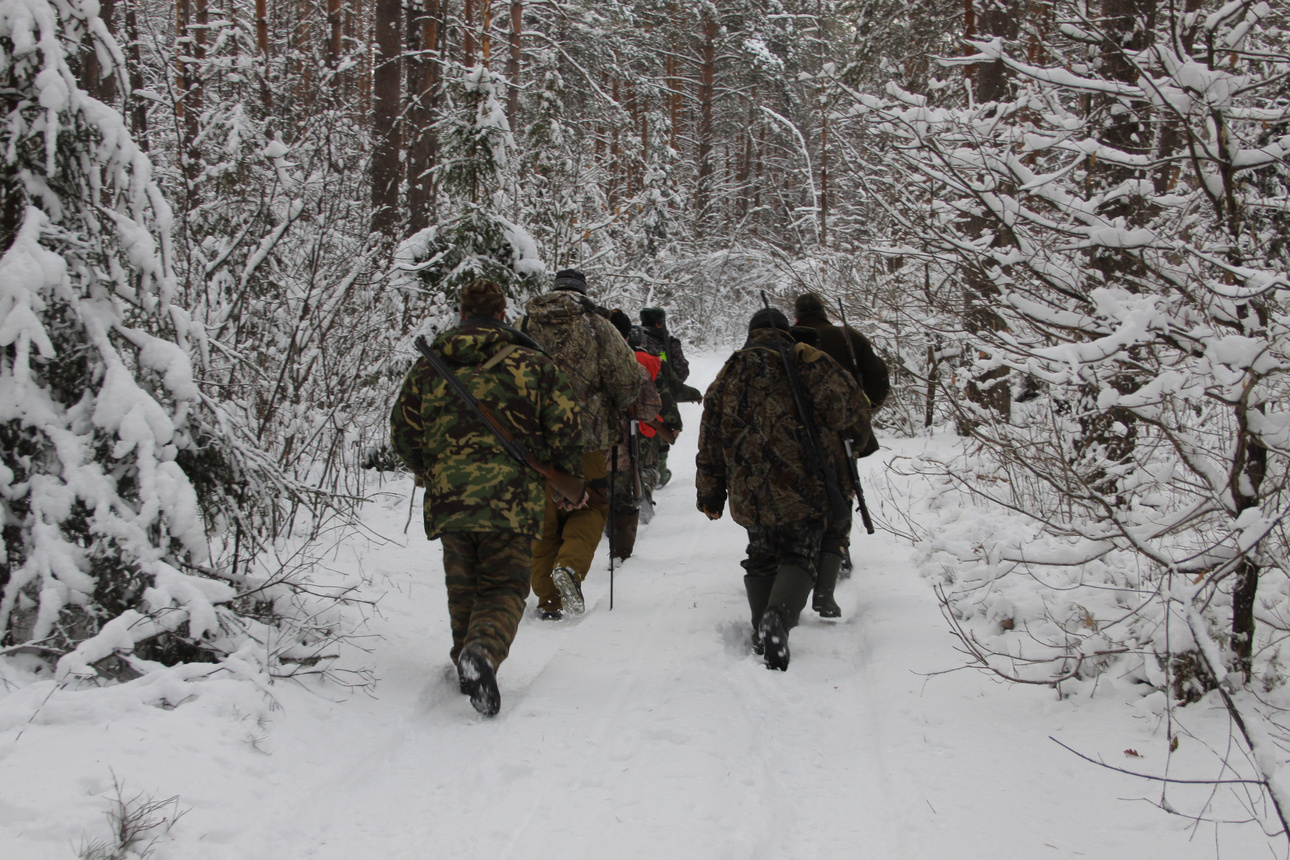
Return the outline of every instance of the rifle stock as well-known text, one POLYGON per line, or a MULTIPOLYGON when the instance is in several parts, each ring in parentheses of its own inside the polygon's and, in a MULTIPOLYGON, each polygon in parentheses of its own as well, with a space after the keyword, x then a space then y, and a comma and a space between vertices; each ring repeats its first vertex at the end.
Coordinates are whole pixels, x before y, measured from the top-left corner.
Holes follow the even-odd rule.
POLYGON ((552 463, 539 460, 528 448, 515 438, 513 433, 467 390, 457 377, 438 355, 434 353, 422 337, 418 336, 413 344, 471 411, 485 423, 501 443, 504 450, 521 465, 525 465, 542 475, 561 496, 572 502, 579 502, 588 489, 584 480, 557 469, 552 463))

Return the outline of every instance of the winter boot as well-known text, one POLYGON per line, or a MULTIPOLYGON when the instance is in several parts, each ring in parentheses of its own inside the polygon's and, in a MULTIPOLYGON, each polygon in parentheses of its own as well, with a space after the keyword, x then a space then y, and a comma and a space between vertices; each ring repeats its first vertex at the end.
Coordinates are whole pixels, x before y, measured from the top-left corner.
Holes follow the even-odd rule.
POLYGON ((575 615, 581 615, 585 610, 585 603, 580 585, 573 571, 566 567, 557 567, 552 572, 552 580, 560 594, 564 610, 575 615))
POLYGON ((759 627, 762 615, 769 601, 775 578, 768 576, 760 576, 744 575, 744 581, 751 615, 752 629, 752 651, 758 655, 763 655, 763 644, 759 627))
POLYGON ((495 716, 500 710, 500 694, 497 686, 494 667, 479 645, 470 644, 464 648, 458 659, 459 682, 463 692, 469 695, 472 706, 480 713, 489 717, 495 716))
POLYGON ((825 552, 820 555, 819 567, 814 588, 812 607, 822 618, 836 619, 841 617, 841 610, 834 598, 834 591, 844 559, 833 552, 825 552))
POLYGON ((761 640, 765 665, 768 669, 786 671, 789 663, 788 632, 779 609, 774 606, 763 612, 758 630, 758 636, 761 640))
POLYGON ((813 577, 810 570, 795 564, 780 564, 778 568, 768 602, 768 608, 778 609, 786 630, 797 626, 801 612, 810 596, 813 586, 813 577))

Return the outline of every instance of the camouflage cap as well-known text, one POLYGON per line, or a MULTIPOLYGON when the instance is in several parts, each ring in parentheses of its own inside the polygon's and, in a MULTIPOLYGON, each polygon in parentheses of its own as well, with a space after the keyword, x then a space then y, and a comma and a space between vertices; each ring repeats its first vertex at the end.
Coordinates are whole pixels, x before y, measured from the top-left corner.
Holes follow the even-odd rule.
POLYGON ((473 281, 461 289, 458 298, 460 311, 466 316, 479 316, 494 317, 506 311, 506 297, 501 287, 493 281, 481 278, 473 281))

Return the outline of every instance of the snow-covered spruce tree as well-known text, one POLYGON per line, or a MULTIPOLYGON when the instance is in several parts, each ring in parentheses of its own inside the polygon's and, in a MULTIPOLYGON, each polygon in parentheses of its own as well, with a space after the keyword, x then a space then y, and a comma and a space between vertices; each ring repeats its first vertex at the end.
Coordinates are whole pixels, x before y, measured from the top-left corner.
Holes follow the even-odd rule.
POLYGON ((5 121, 0 136, 5 166, 0 194, 0 636, 4 644, 60 656, 59 676, 96 674, 92 664, 119 652, 164 662, 204 659, 236 649, 248 624, 238 613, 273 616, 270 590, 249 598, 241 589, 260 525, 287 490, 265 458, 230 431, 217 404, 203 396, 196 382, 192 357, 203 350, 202 333, 175 302, 169 209, 152 177, 150 162, 132 141, 119 114, 82 91, 69 67, 69 51, 91 50, 108 73, 121 68, 120 52, 90 3, 34 1, 9 5, 0 23, 0 75, 5 83, 5 121), (213 554, 207 537, 231 527, 246 540, 213 554))
POLYGON ((444 221, 418 232, 399 245, 394 255, 395 283, 400 289, 420 296, 416 304, 428 327, 438 329, 455 322, 455 297, 460 288, 477 278, 487 278, 500 284, 517 307, 540 288, 539 276, 545 269, 532 238, 524 228, 503 214, 518 193, 506 183, 519 180, 507 171, 514 143, 499 95, 504 90, 505 79, 481 65, 461 70, 448 88, 448 108, 437 126, 442 146, 436 181, 450 202, 444 221))

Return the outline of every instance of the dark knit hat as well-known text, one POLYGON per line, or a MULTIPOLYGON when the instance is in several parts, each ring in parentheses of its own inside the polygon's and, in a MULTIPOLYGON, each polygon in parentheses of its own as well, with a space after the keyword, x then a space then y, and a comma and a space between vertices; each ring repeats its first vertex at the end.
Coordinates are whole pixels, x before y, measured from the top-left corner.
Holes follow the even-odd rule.
POLYGON ((642 308, 640 312, 640 318, 642 325, 649 326, 662 325, 665 323, 666 315, 665 310, 661 308, 642 308))
POLYGON ((554 287, 557 290, 573 290, 585 295, 587 294, 586 276, 581 272, 574 269, 567 269, 556 272, 554 287))
POLYGON ((787 332, 791 329, 789 321, 783 312, 775 308, 763 308, 755 313, 751 319, 749 325, 749 331, 764 328, 777 328, 787 332))
POLYGON ((807 292, 797 296, 794 305, 795 314, 798 319, 809 316, 826 316, 825 306, 821 297, 816 292, 807 292))
POLYGON ((506 311, 506 297, 501 287, 493 281, 481 278, 473 281, 461 289, 458 296, 459 309, 466 317, 479 316, 494 317, 506 311))
POLYGON ((632 325, 631 321, 627 314, 620 309, 614 309, 609 312, 608 319, 625 339, 629 336, 632 325))

